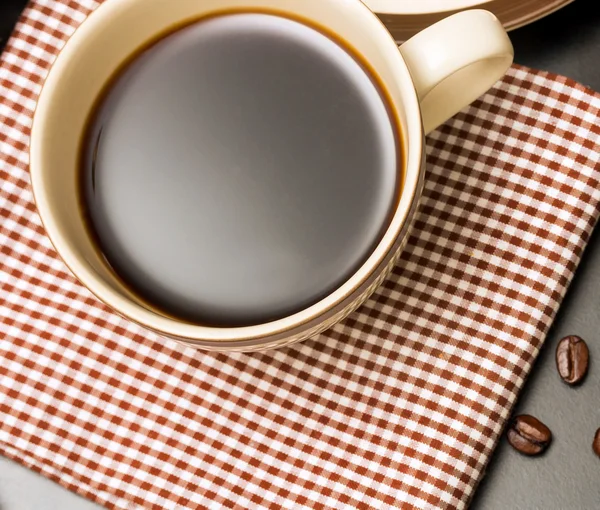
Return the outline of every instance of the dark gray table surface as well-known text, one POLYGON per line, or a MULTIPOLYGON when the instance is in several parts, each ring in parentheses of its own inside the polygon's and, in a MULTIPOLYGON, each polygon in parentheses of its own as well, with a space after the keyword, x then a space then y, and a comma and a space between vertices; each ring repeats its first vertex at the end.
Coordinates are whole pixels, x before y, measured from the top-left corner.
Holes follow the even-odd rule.
MULTIPOLYGON (((592 435, 600 425, 600 360, 600 329, 600 234, 596 233, 587 249, 582 263, 544 348, 517 406, 517 411, 536 415, 552 429, 555 439, 547 454, 540 458, 525 458, 513 451, 503 438, 470 507, 476 510, 600 510, 600 461, 591 450, 592 435), (554 350, 558 340, 568 334, 577 334, 588 340, 592 357, 591 372, 584 385, 575 389, 567 387, 558 378, 554 364, 554 350)), ((566 75, 596 90, 600 90, 600 13, 597 0, 577 0, 575 3, 541 21, 511 33, 518 63, 566 75)), ((0 510, 79 510, 97 508, 90 503, 10 461, 0 458, 0 510)), ((0 46, 5 38, 25 0, 0 0, 0 46)))

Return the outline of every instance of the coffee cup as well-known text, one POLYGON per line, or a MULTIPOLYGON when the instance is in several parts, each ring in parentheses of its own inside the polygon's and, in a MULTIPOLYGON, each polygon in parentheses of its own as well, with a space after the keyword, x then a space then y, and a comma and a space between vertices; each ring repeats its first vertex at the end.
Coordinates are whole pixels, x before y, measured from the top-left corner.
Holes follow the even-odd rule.
POLYGON ((425 172, 424 137, 482 94, 504 75, 514 58, 511 43, 500 22, 488 11, 473 10, 455 14, 431 26, 399 47, 379 19, 360 0, 108 0, 95 10, 74 33, 56 59, 43 86, 35 113, 31 135, 30 166, 34 197, 44 227, 59 255, 82 284, 113 310, 144 327, 189 346, 216 351, 253 351, 279 347, 310 338, 339 322, 365 301, 389 274, 404 247, 419 204, 425 172), (190 108, 178 108, 171 127, 160 134, 161 148, 150 142, 141 155, 139 149, 123 155, 130 143, 120 135, 156 122, 156 97, 178 102, 183 95, 175 71, 187 74, 200 61, 207 75, 192 74, 188 81, 197 96, 190 108), (199 132, 194 154, 178 167, 198 169, 199 186, 184 185, 155 204, 146 190, 168 182, 153 163, 159 158, 187 157, 173 147, 191 127, 199 132), (122 179, 141 164, 152 166, 129 192, 144 213, 133 219, 127 199, 113 203, 114 194, 131 183, 122 179), (177 218, 188 225, 185 235, 164 224, 165 211, 155 212, 164 201, 170 211, 200 203, 204 209, 177 218), (137 247, 141 269, 130 280, 122 268, 137 261, 126 257, 137 247), (103 200, 95 227, 90 229, 90 201, 103 200), (89 157, 91 191, 81 191, 87 153, 89 157), (180 314, 170 306, 177 300, 192 304, 180 314), (243 72, 252 79, 240 84, 234 78, 243 72), (176 83, 160 89, 164 74, 176 83), (198 243, 184 241, 198 232, 198 243), (93 113, 105 123, 90 121, 93 113), (237 214, 225 200, 234 200, 237 214), (242 246, 240 232, 248 238, 242 246), (194 316, 194 307, 205 311, 194 316))

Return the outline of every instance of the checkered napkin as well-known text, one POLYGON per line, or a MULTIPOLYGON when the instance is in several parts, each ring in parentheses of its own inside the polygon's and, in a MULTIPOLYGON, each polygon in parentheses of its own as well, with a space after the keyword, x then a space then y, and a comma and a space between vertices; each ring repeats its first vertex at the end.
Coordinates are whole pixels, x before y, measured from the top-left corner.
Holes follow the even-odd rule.
POLYGON ((391 277, 363 307, 329 332, 303 344, 260 354, 207 354, 177 345, 116 316, 76 282, 48 242, 33 203, 28 172, 28 137, 36 99, 50 64, 64 41, 97 4, 90 0, 32 0, 0 61, 0 452, 111 509, 315 509, 466 508, 573 275, 600 211, 600 96, 567 79, 515 66, 493 90, 427 138, 428 170, 423 201, 407 249, 391 277))

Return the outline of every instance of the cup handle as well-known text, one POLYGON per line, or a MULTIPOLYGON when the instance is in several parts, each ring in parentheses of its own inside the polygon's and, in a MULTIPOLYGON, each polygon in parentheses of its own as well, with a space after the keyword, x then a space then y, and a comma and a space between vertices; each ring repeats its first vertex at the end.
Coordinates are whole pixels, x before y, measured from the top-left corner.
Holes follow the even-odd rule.
POLYGON ((494 83, 503 76, 512 63, 514 51, 507 33, 497 18, 488 11, 475 9, 452 15, 425 29, 400 46, 400 50, 410 71, 421 106, 424 131, 428 134, 492 87, 494 83))

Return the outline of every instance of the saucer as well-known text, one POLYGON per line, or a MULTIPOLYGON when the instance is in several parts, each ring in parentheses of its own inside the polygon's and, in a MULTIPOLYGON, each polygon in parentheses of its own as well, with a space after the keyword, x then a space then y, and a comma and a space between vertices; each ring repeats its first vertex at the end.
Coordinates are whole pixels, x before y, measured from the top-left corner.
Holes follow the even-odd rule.
POLYGON ((481 8, 493 12, 500 20, 507 30, 512 30, 533 22, 571 3, 574 0, 363 0, 381 19, 398 42, 403 42, 428 26, 452 14, 466 9, 481 8))

